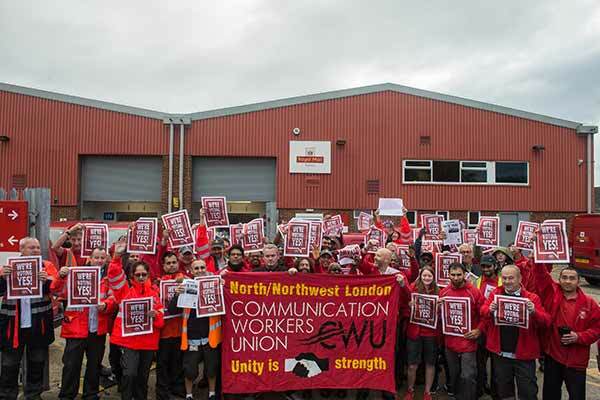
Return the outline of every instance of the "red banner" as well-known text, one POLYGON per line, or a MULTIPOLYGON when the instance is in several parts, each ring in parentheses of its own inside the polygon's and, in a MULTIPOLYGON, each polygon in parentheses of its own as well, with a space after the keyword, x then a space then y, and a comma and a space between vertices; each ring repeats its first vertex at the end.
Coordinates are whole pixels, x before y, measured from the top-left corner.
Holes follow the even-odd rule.
POLYGON ((225 314, 225 310, 223 290, 221 283, 222 282, 220 276, 205 276, 196 278, 199 286, 197 308, 197 317, 205 317, 225 314))
POLYGON ((527 300, 526 298, 498 295, 494 297, 497 304, 496 319, 495 321, 496 325, 500 325, 515 326, 528 329, 529 323, 529 315, 527 307, 527 300))
POLYGON ((244 225, 243 247, 245 252, 253 252, 262 251, 264 244, 264 222, 262 218, 257 218, 244 225))
POLYGON ((222 358, 223 393, 278 392, 322 388, 365 388, 395 392, 394 361, 399 287, 394 276, 366 276, 360 277, 323 274, 300 274, 293 276, 283 273, 230 273, 225 276, 225 302, 227 310, 224 319, 222 358))
POLYGON ((534 259, 536 263, 569 263, 570 259, 569 252, 568 238, 566 232, 566 225, 564 220, 548 220, 543 222, 540 226, 534 248, 534 259))
POLYGON ((202 206, 205 211, 205 222, 207 227, 223 227, 225 228, 229 226, 229 222, 227 210, 226 197, 201 197, 202 206))
POLYGON ((100 295, 101 267, 84 267, 78 266, 76 267, 69 268, 69 273, 67 281, 67 307, 94 307, 98 305, 100 301, 100 295))
POLYGON ((451 254, 435 253, 435 260, 436 282, 438 286, 444 287, 450 284, 449 268, 452 263, 456 262, 461 263, 462 261, 462 255, 458 254, 451 254))
POLYGON ((443 334, 462 337, 467 332, 471 331, 471 308, 470 297, 442 297, 442 326, 443 334))
POLYGON ((83 227, 81 250, 81 257, 89 257, 92 253, 95 248, 99 247, 108 248, 108 224, 84 224, 83 227))
POLYGON ((539 228, 539 224, 537 223, 525 221, 519 221, 514 243, 514 246, 522 250, 533 250, 533 239, 535 235, 535 231, 539 228))
POLYGON ((185 246, 193 246, 195 243, 191 228, 187 210, 182 210, 163 215, 161 217, 166 230, 168 231, 168 237, 170 248, 179 248, 185 246))
POLYGON ((156 247, 158 223, 157 218, 139 218, 128 232, 127 253, 152 254, 156 254, 156 247))
POLYGON ((373 219, 371 215, 361 211, 357 220, 357 229, 362 232, 368 231, 372 225, 372 221, 373 219))
POLYGON ((288 223, 288 229, 285 238, 284 256, 297 257, 308 257, 310 252, 310 222, 293 221, 293 222, 288 223))
POLYGON ((168 310, 169 304, 175 295, 175 291, 179 284, 176 280, 160 280, 160 291, 159 295, 161 302, 164 306, 164 319, 169 319, 177 317, 182 315, 182 312, 175 314, 170 314, 168 310))
POLYGON ((11 273, 9 279, 7 279, 7 299, 11 300, 14 299, 37 298, 42 297, 42 286, 39 278, 39 274, 42 268, 42 260, 40 256, 26 256, 21 257, 11 257, 6 260, 11 269, 11 273))
POLYGON ((429 295, 416 293, 412 293, 411 298, 412 304, 411 309, 410 322, 415 324, 433 329, 437 329, 438 312, 437 310, 438 296, 434 295, 429 295))
POLYGON ((153 297, 145 297, 147 298, 124 299, 120 305, 122 314, 122 336, 124 337, 148 334, 153 332, 153 328, 152 319, 148 316, 148 312, 152 309, 153 301, 153 297))
POLYGON ((343 229, 343 221, 340 215, 335 215, 323 221, 323 230, 325 235, 330 236, 338 236, 342 233, 343 229))
POLYGON ((421 226, 425 228, 426 232, 423 238, 424 241, 442 241, 442 229, 441 224, 444 219, 442 215, 427 214, 423 214, 420 216, 421 220, 421 226))
POLYGON ((489 247, 499 247, 499 217, 480 217, 479 224, 477 230, 476 243, 478 246, 489 247))

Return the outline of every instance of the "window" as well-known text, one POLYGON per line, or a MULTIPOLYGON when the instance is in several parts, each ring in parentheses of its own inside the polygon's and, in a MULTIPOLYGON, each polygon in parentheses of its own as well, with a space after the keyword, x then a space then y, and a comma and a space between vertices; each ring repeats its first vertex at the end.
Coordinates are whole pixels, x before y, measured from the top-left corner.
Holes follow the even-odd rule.
POLYGON ((449 212, 447 211, 436 211, 436 214, 439 215, 443 216, 445 221, 449 220, 449 212))
POLYGON ((528 185, 529 166, 527 162, 473 161, 430 160, 403 160, 403 183, 470 184, 491 184, 528 185))
POLYGON ((480 213, 479 211, 469 211, 468 213, 468 217, 467 222, 468 228, 473 228, 477 227, 478 223, 479 223, 480 213))
POLYGON ((408 221, 411 226, 416 226, 417 224, 417 212, 415 211, 407 211, 406 213, 406 217, 408 221))
POLYGON ((528 184, 528 163, 522 162, 495 162, 495 177, 497 183, 507 183, 528 184))
POLYGON ((295 218, 302 220, 322 221, 323 219, 323 214, 319 213, 295 213, 295 218))

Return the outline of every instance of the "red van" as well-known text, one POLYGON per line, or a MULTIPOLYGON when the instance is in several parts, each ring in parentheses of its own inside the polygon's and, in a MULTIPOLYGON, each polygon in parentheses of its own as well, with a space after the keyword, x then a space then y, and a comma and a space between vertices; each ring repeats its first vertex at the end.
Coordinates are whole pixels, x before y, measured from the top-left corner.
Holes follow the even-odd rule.
POLYGON ((571 223, 571 229, 569 235, 569 240, 572 253, 572 264, 577 270, 580 275, 584 277, 591 285, 600 286, 600 214, 581 214, 574 217, 571 223))

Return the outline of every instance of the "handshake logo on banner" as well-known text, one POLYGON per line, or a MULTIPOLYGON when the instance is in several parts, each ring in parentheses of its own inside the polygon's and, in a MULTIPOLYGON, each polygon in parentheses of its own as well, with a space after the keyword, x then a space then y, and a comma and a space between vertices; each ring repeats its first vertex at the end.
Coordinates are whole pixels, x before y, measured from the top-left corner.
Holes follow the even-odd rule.
POLYGON ((321 359, 315 356, 314 353, 301 353, 295 358, 289 359, 285 359, 285 372, 291 372, 302 378, 310 378, 318 375, 323 372, 328 370, 329 364, 329 359, 321 359))

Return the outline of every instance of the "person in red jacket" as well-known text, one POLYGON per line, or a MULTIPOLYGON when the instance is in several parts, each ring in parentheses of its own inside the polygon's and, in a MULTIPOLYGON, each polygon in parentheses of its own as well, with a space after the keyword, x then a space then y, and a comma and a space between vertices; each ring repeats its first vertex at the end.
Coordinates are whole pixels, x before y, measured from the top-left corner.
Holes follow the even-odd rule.
MULTIPOLYGON (((156 400, 170 400, 171 394, 181 397, 185 396, 184 378, 182 365, 183 355, 180 349, 181 335, 181 317, 173 317, 175 318, 166 319, 160 333, 160 337, 156 359, 156 400)), ((162 255, 161 261, 163 272, 159 280, 175 280, 181 283, 186 276, 179 269, 178 259, 175 253, 168 251, 162 255)))
MULTIPOLYGON (((430 392, 434 377, 438 348, 439 328, 434 329, 409 322, 407 330, 407 361, 408 365, 407 378, 407 392, 404 400, 412 400, 414 395, 414 387, 417 369, 423 359, 425 366, 425 383, 423 400, 430 400, 432 396, 430 392)), ((435 272, 431 267, 426 266, 421 269, 417 279, 414 283, 407 287, 409 297, 411 293, 416 293, 430 295, 438 295, 439 289, 435 281, 435 272)), ((408 304, 411 309, 416 306, 412 301, 408 304)))
POLYGON ((440 291, 440 303, 444 302, 446 297, 457 297, 468 298, 471 318, 471 325, 463 336, 457 336, 444 334, 444 341, 446 349, 446 354, 450 375, 450 383, 453 393, 448 393, 449 397, 456 394, 457 398, 468 400, 475 400, 477 396, 477 382, 476 359, 477 341, 483 327, 483 323, 480 319, 480 309, 484 299, 480 291, 466 280, 466 267, 460 263, 452 263, 449 268, 449 273, 451 284, 440 291))
MULTIPOLYGON (((61 326, 61 337, 65 338, 66 343, 62 359, 63 365, 61 387, 59 398, 73 400, 78 394, 80 383, 80 375, 84 353, 87 360, 84 378, 82 399, 89 400, 98 399, 99 387, 100 369, 105 347, 105 342, 111 316, 116 307, 115 299, 109 292, 108 277, 102 277, 100 287, 100 303, 95 307, 70 307, 66 308, 61 326)), ((61 298, 67 299, 67 278, 71 268, 77 268, 77 266, 70 267, 64 266, 59 270, 59 277, 55 284, 55 289, 61 298)), ((106 249, 97 246, 92 252, 88 260, 88 265, 105 268, 108 257, 106 249)))
POLYGON ((486 347, 493 355, 493 360, 496 382, 497 396, 502 399, 515 398, 514 386, 516 381, 519 399, 528 400, 533 400, 537 399, 536 359, 540 356, 540 345, 539 336, 550 323, 550 317, 544 309, 538 296, 528 291, 523 287, 519 268, 513 265, 505 265, 501 271, 502 285, 493 291, 481 309, 482 315, 487 322, 486 329, 487 338, 486 347), (500 295, 526 299, 526 311, 529 315, 529 323, 526 329, 516 325, 496 325, 496 318, 498 310, 498 302, 495 298, 500 295))
POLYGON ((223 274, 229 272, 252 272, 252 268, 248 262, 244 258, 244 251, 243 247, 239 244, 233 244, 228 250, 228 257, 227 266, 219 272, 223 275, 223 274))
POLYGON ((158 289, 152 285, 149 276, 149 266, 142 261, 134 263, 131 268, 131 286, 127 284, 123 270, 120 256, 124 249, 121 245, 115 249, 115 256, 109 266, 108 276, 116 301, 119 305, 119 312, 114 322, 111 338, 111 342, 121 347, 123 352, 121 360, 123 370, 121 384, 121 399, 126 400, 146 400, 148 392, 148 381, 150 369, 155 352, 158 348, 160 329, 164 326, 163 313, 163 306, 160 301, 158 289), (126 299, 144 298, 145 297, 153 297, 153 307, 148 313, 153 322, 153 329, 152 333, 126 337, 122 335, 123 311, 121 302, 126 299))
POLYGON ((561 399, 562 384, 565 383, 570 399, 574 400, 586 398, 586 371, 590 356, 590 346, 600 338, 600 308, 595 300, 583 292, 579 286, 579 275, 575 269, 567 267, 560 271, 558 284, 553 280, 545 265, 541 264, 534 264, 533 271, 539 295, 552 320, 550 330, 545 332, 544 350, 546 354, 544 372, 543 399, 561 399))

